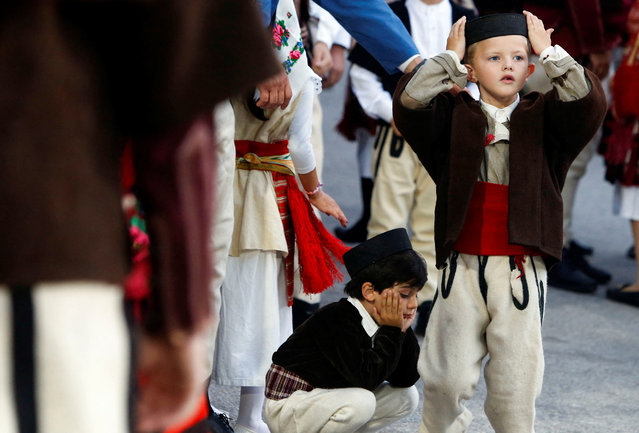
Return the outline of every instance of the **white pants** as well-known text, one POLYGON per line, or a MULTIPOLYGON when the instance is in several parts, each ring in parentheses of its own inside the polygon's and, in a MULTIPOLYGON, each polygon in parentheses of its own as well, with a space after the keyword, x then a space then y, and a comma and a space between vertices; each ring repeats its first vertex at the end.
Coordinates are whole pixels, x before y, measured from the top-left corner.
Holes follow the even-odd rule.
POLYGON ((415 386, 407 388, 394 388, 385 382, 372 392, 362 388, 314 389, 310 391, 297 391, 287 398, 280 400, 267 399, 265 405, 265 418, 271 433, 333 433, 374 432, 412 413, 418 404, 419 396, 415 386))
POLYGON ((0 433, 32 432, 35 427, 39 433, 121 433, 128 432, 128 393, 130 362, 129 337, 123 311, 123 292, 120 286, 91 282, 38 283, 29 289, 11 291, 8 287, 0 285, 0 433), (20 340, 16 345, 13 339, 16 335, 20 340), (33 380, 33 387, 23 386, 33 380), (24 331, 32 326, 33 332, 24 331))
POLYGON ((433 308, 418 362, 418 369, 424 384, 424 404, 420 433, 464 433, 473 417, 462 401, 472 397, 481 372, 482 360, 489 355, 484 372, 487 389, 485 412, 496 433, 534 433, 535 401, 541 390, 544 366, 541 332, 546 290, 546 268, 541 258, 526 256, 523 276, 510 256, 475 256, 453 252, 446 268, 441 271, 442 281, 433 308))
POLYGON ((429 277, 425 286, 418 294, 419 303, 433 299, 437 286, 437 271, 435 263, 434 218, 436 198, 436 186, 409 145, 400 137, 396 136, 390 126, 379 126, 375 145, 374 169, 375 177, 371 203, 371 216, 367 227, 369 238, 395 228, 407 227, 409 225, 412 233, 411 240, 413 248, 425 258, 429 277))

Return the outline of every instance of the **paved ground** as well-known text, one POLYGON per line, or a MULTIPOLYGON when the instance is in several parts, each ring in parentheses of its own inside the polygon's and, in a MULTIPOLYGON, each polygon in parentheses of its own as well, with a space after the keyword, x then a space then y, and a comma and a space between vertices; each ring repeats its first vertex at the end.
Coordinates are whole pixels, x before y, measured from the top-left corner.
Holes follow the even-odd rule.
MULTIPOLYGON (((543 391, 537 405, 536 431, 546 433, 639 433, 639 309, 614 303, 605 299, 605 287, 601 286, 594 295, 579 295, 549 287, 545 320, 543 328, 546 365, 543 391)), ((613 284, 634 280, 635 272, 634 262, 625 257, 625 252, 632 243, 629 223, 611 214, 613 188, 603 181, 603 162, 597 155, 591 162, 579 188, 576 204, 574 222, 575 235, 581 242, 595 247, 592 263, 613 273, 613 284)), ((338 86, 323 93, 321 99, 324 111, 325 167, 323 180, 329 193, 336 199, 352 222, 356 221, 360 212, 358 175, 356 169, 355 144, 344 141, 333 129, 341 115, 344 90, 344 79, 338 86)), ((475 418, 468 431, 472 433, 493 432, 483 412, 484 384, 482 380, 473 399, 467 403, 475 418)), ((236 416, 239 397, 239 388, 213 386, 214 404, 236 416)), ((422 411, 418 410, 403 422, 387 427, 383 432, 417 432, 422 411)), ((324 293, 322 303, 332 302, 342 297, 342 285, 324 293)), ((326 226, 332 229, 337 223, 324 218, 326 226)), ((421 380, 417 385, 421 393, 421 380)))

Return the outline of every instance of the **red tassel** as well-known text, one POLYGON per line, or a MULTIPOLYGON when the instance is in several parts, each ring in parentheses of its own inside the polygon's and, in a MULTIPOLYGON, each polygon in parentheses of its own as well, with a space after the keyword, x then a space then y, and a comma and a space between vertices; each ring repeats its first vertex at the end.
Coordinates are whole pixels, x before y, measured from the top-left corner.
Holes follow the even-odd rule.
POLYGON ((524 255, 515 255, 514 258, 516 265, 520 272, 520 274, 517 278, 517 279, 521 278, 524 274, 524 270, 523 265, 524 264, 526 260, 524 255))
POLYGON ((287 193, 291 215, 298 251, 301 278, 304 292, 308 294, 315 294, 320 293, 333 285, 335 281, 342 281, 343 275, 336 265, 331 255, 343 264, 342 256, 349 248, 329 233, 314 213, 311 204, 298 186, 294 176, 286 176, 288 185, 287 193))

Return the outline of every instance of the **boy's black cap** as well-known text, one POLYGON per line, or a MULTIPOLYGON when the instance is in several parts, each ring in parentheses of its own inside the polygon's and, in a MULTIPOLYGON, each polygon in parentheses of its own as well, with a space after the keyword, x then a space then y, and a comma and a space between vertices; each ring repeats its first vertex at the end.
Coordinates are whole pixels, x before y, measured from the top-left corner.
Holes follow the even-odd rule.
POLYGON ((352 248, 343 255, 343 261, 350 276, 352 277, 366 267, 376 262, 393 254, 413 248, 405 228, 396 228, 380 234, 352 248))
POLYGON ((487 39, 495 37, 511 35, 520 35, 528 38, 528 33, 526 16, 518 13, 501 13, 482 16, 469 21, 465 24, 465 35, 467 47, 477 42, 487 39))

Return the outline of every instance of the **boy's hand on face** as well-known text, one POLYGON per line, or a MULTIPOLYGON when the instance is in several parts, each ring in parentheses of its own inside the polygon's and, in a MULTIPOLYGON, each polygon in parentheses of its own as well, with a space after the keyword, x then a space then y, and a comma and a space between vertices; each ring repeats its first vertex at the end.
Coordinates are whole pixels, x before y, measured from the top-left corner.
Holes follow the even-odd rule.
POLYGON ((453 24, 447 42, 446 49, 454 51, 459 57, 460 61, 463 59, 466 50, 465 31, 466 17, 464 16, 457 21, 453 24))
POLYGON ((534 54, 540 55, 542 51, 551 46, 551 34, 555 30, 551 28, 546 30, 542 21, 538 17, 527 11, 522 11, 527 18, 528 36, 534 54))
POLYGON ((379 310, 375 305, 373 308, 373 317, 380 326, 392 326, 397 327, 403 330, 404 322, 403 314, 399 294, 391 289, 385 289, 381 295, 382 298, 379 310))

